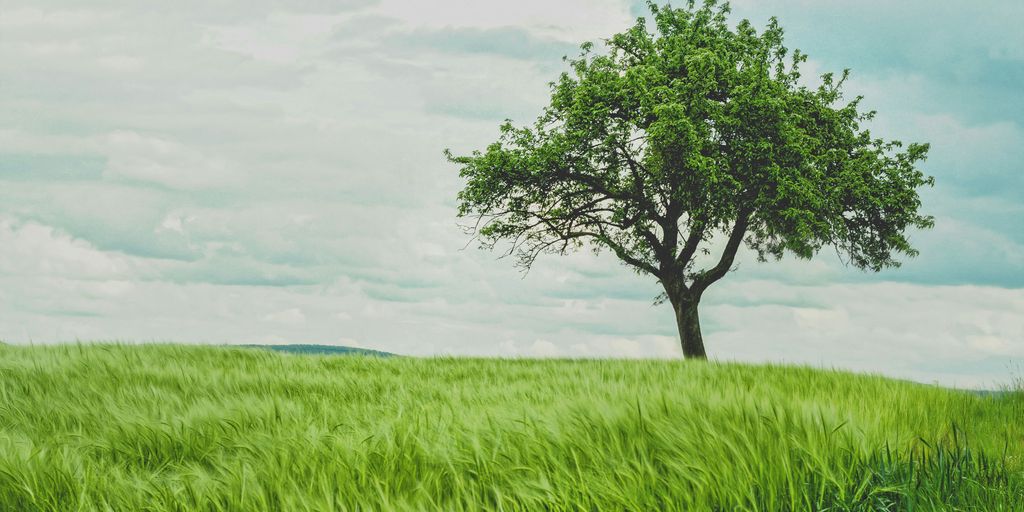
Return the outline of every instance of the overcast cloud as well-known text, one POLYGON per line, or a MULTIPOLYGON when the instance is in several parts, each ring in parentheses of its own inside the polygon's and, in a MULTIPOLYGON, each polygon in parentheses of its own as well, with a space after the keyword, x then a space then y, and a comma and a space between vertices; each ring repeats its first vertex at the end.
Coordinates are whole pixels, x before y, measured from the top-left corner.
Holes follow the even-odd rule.
MULTIPOLYGON (((416 355, 681 357, 669 306, 651 306, 658 291, 654 281, 633 275, 610 256, 543 257, 525 279, 506 261, 468 247, 454 216, 457 171, 441 157, 444 147, 463 154, 494 140, 501 119, 530 122, 547 101, 547 86, 581 42, 610 36, 644 13, 643 4, 618 0, 442 1, 374 0, 206 2, 41 2, 0 0, 0 340, 12 343, 106 340, 208 343, 335 343, 416 355)), ((869 276, 846 267, 828 250, 813 261, 758 264, 751 257, 707 294, 702 316, 709 353, 721 360, 794 362, 859 370, 961 387, 993 387, 1021 376, 1024 351, 1024 102, 1019 93, 1024 74, 1024 4, 1011 0, 974 5, 950 2, 762 2, 734 1, 734 14, 762 25, 774 13, 787 29, 787 45, 810 53, 809 71, 854 69, 848 89, 879 111, 876 134, 934 145, 925 169, 938 183, 925 193, 925 210, 936 217, 936 229, 912 235, 922 254, 900 269, 869 276)))

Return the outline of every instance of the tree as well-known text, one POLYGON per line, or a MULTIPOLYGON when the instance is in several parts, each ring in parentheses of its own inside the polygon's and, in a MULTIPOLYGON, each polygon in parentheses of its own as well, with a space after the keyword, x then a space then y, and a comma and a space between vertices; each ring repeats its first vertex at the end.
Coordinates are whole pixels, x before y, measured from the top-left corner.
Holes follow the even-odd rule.
POLYGON ((808 259, 829 245, 850 265, 875 272, 899 265, 895 255, 917 255, 904 232, 908 227, 929 228, 934 219, 920 214, 918 188, 934 183, 915 166, 926 158, 928 145, 879 140, 861 125, 876 114, 859 110, 861 97, 843 103, 841 89, 850 72, 823 74, 817 88, 799 84, 800 68, 807 55, 783 46, 783 31, 774 17, 760 33, 745 19, 732 28, 727 24, 728 4, 710 0, 698 7, 675 8, 648 3, 654 20, 654 32, 641 17, 633 27, 604 41, 607 51, 598 55, 590 43, 551 86, 551 102, 532 126, 516 127, 508 120, 501 127, 498 141, 465 157, 446 153, 467 183, 459 195, 458 216, 476 219, 470 230, 485 249, 509 240, 508 255, 517 255, 517 264, 527 271, 541 253, 565 253, 589 243, 595 251, 609 250, 633 270, 657 278, 674 310, 685 358, 706 358, 697 307, 706 289, 728 273, 742 244, 756 253, 759 262, 789 254, 808 259))

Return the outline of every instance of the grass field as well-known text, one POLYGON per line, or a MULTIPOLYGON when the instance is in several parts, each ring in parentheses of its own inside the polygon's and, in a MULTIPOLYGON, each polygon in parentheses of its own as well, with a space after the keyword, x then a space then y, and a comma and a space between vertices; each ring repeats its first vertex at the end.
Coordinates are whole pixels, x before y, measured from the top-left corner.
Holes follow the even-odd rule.
POLYGON ((36 348, 0 345, 0 510, 702 510, 1024 510, 1024 396, 1020 392, 990 397, 875 377, 794 367, 651 361, 566 361, 298 356, 259 350, 172 346, 68 345, 36 348))

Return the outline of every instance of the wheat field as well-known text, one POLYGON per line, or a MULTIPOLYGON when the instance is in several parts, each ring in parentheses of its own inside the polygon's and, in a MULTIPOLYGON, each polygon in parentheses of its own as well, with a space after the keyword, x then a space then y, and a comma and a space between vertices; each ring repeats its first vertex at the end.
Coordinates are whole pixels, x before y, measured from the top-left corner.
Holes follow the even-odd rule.
POLYGON ((414 510, 1024 510, 1024 393, 986 396, 879 377, 801 367, 642 360, 539 360, 286 355, 255 349, 169 345, 72 344, 31 347, 0 345, 0 511, 183 510, 235 511, 414 510))

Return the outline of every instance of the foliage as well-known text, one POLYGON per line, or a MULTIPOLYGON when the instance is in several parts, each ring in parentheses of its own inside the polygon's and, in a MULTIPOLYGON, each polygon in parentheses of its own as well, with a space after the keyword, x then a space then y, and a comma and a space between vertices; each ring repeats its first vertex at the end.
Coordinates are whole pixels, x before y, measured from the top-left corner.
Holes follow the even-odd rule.
POLYGON ((760 34, 747 19, 730 28, 728 5, 709 0, 699 7, 675 8, 651 4, 653 31, 643 17, 630 29, 604 41, 608 52, 596 53, 590 43, 551 87, 551 102, 532 126, 502 125, 498 142, 464 157, 446 153, 467 183, 460 193, 458 215, 476 220, 471 230, 485 249, 507 240, 521 267, 528 269, 541 253, 562 253, 590 244, 595 251, 610 250, 634 270, 657 277, 673 304, 698 301, 702 292, 731 269, 737 250, 745 243, 762 261, 789 254, 808 259, 825 247, 833 247, 854 267, 874 271, 899 265, 897 255, 916 255, 904 232, 909 228, 931 228, 934 219, 919 213, 919 188, 933 182, 916 167, 926 156, 929 145, 876 139, 864 125, 876 113, 860 111, 860 97, 844 103, 841 89, 849 74, 824 74, 818 87, 802 85, 800 67, 807 55, 784 47, 782 29, 774 17, 760 34), (697 264, 701 253, 710 253, 715 238, 721 240, 720 254, 709 264, 697 264))
POLYGON ((77 345, 22 347, 0 345, 0 510, 774 510, 1022 510, 1024 495, 1022 428, 1024 394, 990 397, 876 377, 792 367, 662 361, 498 360, 299 356, 259 350, 176 346, 77 345))

